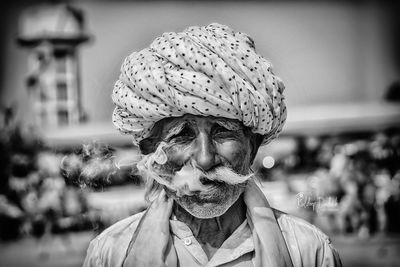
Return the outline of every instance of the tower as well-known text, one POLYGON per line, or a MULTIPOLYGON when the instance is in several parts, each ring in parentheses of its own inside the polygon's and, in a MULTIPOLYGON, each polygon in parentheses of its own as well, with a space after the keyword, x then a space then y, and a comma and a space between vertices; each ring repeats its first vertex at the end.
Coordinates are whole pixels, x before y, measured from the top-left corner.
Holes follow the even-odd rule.
POLYGON ((81 92, 80 83, 79 56, 78 49, 79 45, 89 40, 89 36, 85 33, 83 12, 78 9, 69 5, 63 4, 51 4, 47 5, 36 6, 25 11, 20 18, 18 42, 20 45, 28 49, 29 54, 28 63, 28 74, 26 80, 26 84, 29 91, 32 114, 36 125, 42 128, 54 127, 77 124, 83 119, 83 112, 80 99, 81 92))

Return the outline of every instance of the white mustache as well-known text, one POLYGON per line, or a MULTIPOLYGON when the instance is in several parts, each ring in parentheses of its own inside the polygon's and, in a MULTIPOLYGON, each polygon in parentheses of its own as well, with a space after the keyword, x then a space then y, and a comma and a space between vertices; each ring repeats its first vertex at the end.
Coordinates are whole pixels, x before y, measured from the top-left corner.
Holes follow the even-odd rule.
POLYGON ((156 168, 156 167, 167 163, 167 156, 164 151, 165 144, 161 143, 157 150, 152 154, 145 156, 137 165, 139 172, 148 179, 154 179, 160 184, 165 186, 172 191, 176 192, 177 196, 188 195, 192 195, 196 192, 206 191, 215 186, 217 184, 208 183, 207 179, 210 181, 224 183, 232 185, 236 185, 244 183, 255 175, 252 173, 242 175, 236 172, 231 168, 226 166, 221 166, 217 167, 211 171, 205 172, 194 166, 193 162, 189 162, 173 174, 161 171, 160 168, 156 168))
MULTIPOLYGON (((230 168, 225 166, 220 166, 211 172, 207 172, 205 175, 209 180, 214 181, 222 182, 233 185, 240 184, 245 182, 255 175, 252 173, 246 175, 242 175, 236 172, 230 168)), ((196 168, 195 170, 197 170, 201 173, 204 173, 203 172, 196 168)))

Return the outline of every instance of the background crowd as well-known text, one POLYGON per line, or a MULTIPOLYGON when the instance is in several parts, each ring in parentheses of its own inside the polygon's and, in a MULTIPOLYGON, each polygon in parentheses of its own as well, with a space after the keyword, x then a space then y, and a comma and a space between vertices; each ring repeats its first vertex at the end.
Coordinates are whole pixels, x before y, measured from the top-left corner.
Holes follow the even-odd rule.
MULTIPOLYGON (((4 117, 0 142, 2 154, 0 169, 2 173, 0 192, 0 217, 1 239, 15 239, 28 234, 43 239, 52 234, 71 231, 94 230, 99 232, 109 225, 122 218, 144 209, 146 204, 141 200, 136 203, 127 201, 126 206, 121 206, 122 200, 108 210, 101 206, 93 196, 107 189, 122 186, 132 186, 142 192, 144 182, 137 174, 133 159, 137 158, 136 152, 132 152, 131 162, 125 166, 121 166, 118 151, 122 148, 113 148, 104 144, 94 142, 73 150, 56 150, 47 148, 33 129, 22 129, 8 113, 4 117)), ((296 201, 293 212, 318 225, 326 231, 343 234, 353 234, 364 238, 377 233, 400 232, 400 169, 400 133, 397 128, 383 132, 365 133, 329 136, 301 137, 289 137, 295 145, 286 155, 276 159, 273 169, 255 164, 255 171, 261 182, 275 181, 285 184, 291 196, 295 196, 296 201)))

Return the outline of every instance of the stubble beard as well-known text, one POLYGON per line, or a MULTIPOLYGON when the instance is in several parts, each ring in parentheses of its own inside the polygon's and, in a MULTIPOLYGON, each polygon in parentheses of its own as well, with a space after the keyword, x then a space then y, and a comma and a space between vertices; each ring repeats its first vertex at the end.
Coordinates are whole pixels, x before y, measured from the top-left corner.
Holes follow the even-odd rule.
POLYGON ((244 192, 245 184, 231 185, 224 183, 217 186, 206 193, 201 193, 190 195, 184 195, 179 197, 172 191, 166 188, 167 195, 173 199, 180 206, 185 209, 188 213, 197 218, 202 219, 207 219, 221 216, 239 199, 240 195, 244 192))

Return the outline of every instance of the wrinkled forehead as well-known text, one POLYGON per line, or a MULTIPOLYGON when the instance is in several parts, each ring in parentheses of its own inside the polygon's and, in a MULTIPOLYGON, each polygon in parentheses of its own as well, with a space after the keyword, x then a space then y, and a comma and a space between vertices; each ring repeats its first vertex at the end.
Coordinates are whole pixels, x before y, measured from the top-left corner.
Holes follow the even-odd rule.
POLYGON ((205 127, 211 127, 216 124, 226 128, 227 129, 233 131, 240 131, 246 128, 243 123, 235 119, 230 119, 222 117, 206 116, 199 116, 190 114, 186 114, 186 115, 179 117, 168 118, 161 120, 156 123, 155 128, 158 128, 157 131, 161 131, 163 137, 164 136, 168 135, 172 132, 176 132, 180 130, 187 125, 188 125, 194 128, 205 127))

